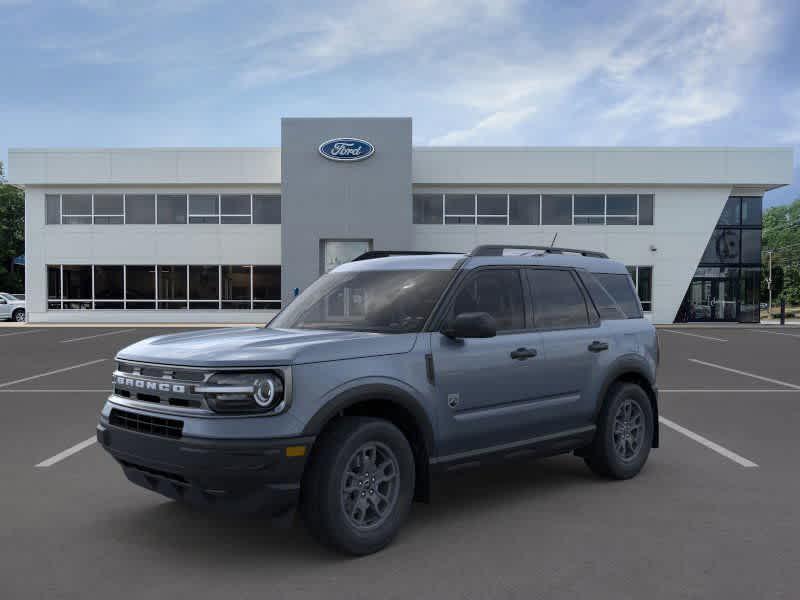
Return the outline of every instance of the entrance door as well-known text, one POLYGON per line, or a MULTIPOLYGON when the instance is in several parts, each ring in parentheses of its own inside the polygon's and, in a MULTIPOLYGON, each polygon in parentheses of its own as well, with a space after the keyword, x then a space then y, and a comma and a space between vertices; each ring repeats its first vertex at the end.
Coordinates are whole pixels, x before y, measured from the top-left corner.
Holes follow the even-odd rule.
POLYGON ((693 278, 686 299, 687 304, 686 308, 688 321, 737 321, 737 279, 721 279, 693 278))

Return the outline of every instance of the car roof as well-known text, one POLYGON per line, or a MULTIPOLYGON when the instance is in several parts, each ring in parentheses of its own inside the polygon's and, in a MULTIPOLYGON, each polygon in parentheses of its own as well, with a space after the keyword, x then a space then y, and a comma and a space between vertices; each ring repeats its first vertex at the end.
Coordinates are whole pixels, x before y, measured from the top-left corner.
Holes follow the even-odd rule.
POLYGON ((378 270, 428 270, 471 269, 484 266, 557 266, 581 269, 594 273, 628 274, 625 264, 610 259, 567 254, 545 253, 527 253, 523 254, 496 256, 472 256, 465 254, 400 255, 358 261, 346 263, 336 268, 335 272, 369 271, 378 270))

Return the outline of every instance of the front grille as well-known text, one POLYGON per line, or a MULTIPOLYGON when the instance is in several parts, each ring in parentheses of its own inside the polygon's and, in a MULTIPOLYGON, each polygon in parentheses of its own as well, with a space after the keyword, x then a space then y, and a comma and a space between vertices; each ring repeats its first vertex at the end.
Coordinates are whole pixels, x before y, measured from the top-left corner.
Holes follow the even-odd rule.
POLYGON ((146 377, 171 379, 190 382, 204 382, 206 375, 204 372, 199 370, 183 370, 176 368, 141 365, 123 362, 118 362, 118 371, 125 373, 138 374, 146 377))
POLYGON ((111 425, 137 432, 171 438, 180 438, 182 435, 183 421, 150 416, 127 411, 120 410, 115 408, 111 412, 109 421, 111 425))

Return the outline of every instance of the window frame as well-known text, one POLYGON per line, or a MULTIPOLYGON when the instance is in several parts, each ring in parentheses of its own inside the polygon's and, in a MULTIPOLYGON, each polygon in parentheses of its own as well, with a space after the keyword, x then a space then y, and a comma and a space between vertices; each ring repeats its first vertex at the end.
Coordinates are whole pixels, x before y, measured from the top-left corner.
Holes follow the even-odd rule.
POLYGON ((625 265, 630 274, 632 268, 635 276, 632 274, 631 278, 634 284, 634 288, 641 307, 643 313, 648 312, 652 313, 653 295, 653 284, 654 276, 653 278, 654 266, 652 265, 625 265), (639 291, 639 270, 642 268, 650 269, 650 300, 646 301, 642 301, 639 291), (645 304, 649 304, 649 308, 645 308, 645 304))
POLYGON ((96 308, 97 303, 107 303, 120 302, 122 310, 146 310, 150 311, 179 310, 210 310, 214 311, 231 310, 248 311, 281 310, 282 300, 279 293, 278 299, 255 299, 254 274, 256 267, 265 267, 277 269, 278 286, 280 286, 281 265, 259 264, 194 265, 190 264, 93 264, 45 264, 44 275, 47 292, 47 310, 121 310, 117 308, 96 308), (190 275, 192 266, 208 266, 217 268, 217 298, 205 300, 191 299, 190 292, 190 275), (222 267, 246 267, 249 277, 249 300, 227 300, 223 299, 222 280, 222 267), (123 297, 119 299, 113 298, 97 298, 95 290, 95 267, 121 267, 123 276, 123 297), (186 300, 165 299, 160 297, 159 278, 161 267, 181 267, 185 270, 186 286, 186 300), (128 297, 128 267, 150 267, 154 267, 154 299, 133 299, 128 297), (66 298, 64 292, 64 267, 88 267, 91 279, 91 298, 66 298), (50 268, 58 270, 58 297, 50 298, 49 273, 50 268), (214 308, 190 308, 190 301, 215 304, 214 308), (248 308, 227 309, 222 305, 227 302, 248 304, 248 308), (66 303, 81 303, 85 305, 78 308, 65 308, 66 303), (153 304, 153 308, 140 306, 153 304), (168 304, 171 306, 158 306, 161 304, 168 304))

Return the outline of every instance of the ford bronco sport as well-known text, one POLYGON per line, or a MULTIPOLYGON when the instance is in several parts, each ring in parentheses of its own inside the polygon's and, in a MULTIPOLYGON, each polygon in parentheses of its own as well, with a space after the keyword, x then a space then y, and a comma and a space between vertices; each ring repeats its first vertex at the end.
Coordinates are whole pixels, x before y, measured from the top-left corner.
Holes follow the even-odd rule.
POLYGON ((655 375, 659 349, 654 327, 645 319, 626 267, 598 253, 560 248, 481 246, 466 255, 412 253, 353 261, 320 278, 263 328, 232 328, 165 335, 140 341, 118 352, 112 392, 101 413, 96 436, 132 482, 176 500, 208 507, 289 514, 297 504, 312 534, 323 543, 351 554, 369 554, 387 545, 396 534, 415 499, 427 502, 436 472, 525 455, 544 456, 572 452, 603 478, 626 479, 638 474, 659 438, 655 375))

